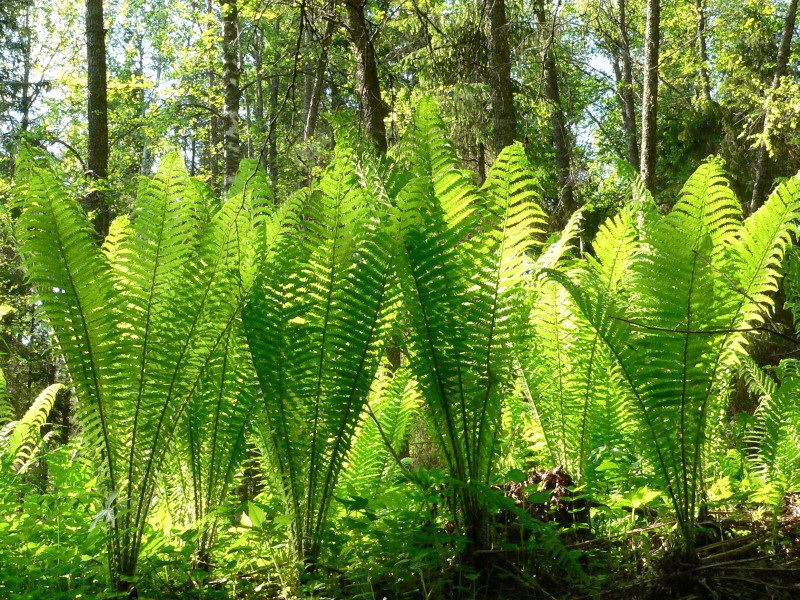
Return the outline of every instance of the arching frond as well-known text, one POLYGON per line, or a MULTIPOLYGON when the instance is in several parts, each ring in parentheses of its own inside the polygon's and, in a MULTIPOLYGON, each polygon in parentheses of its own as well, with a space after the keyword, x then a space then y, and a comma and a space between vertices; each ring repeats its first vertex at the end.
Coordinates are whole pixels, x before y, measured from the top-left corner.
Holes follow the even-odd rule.
MULTIPOLYGON (((460 190, 448 189, 448 194, 462 195, 472 204, 481 208, 458 220, 450 219, 429 173, 409 183, 398 198, 405 249, 398 266, 410 328, 409 338, 414 350, 411 368, 429 407, 436 433, 452 477, 469 485, 487 485, 500 426, 502 396, 512 380, 513 349, 524 334, 524 302, 523 277, 529 265, 528 254, 542 245, 535 232, 543 230, 543 211, 533 202, 537 188, 520 146, 510 146, 498 158, 479 197, 469 185, 460 190), (463 243, 465 230, 471 233, 470 243, 463 243)), ((486 510, 480 496, 466 488, 459 499, 472 542, 480 545, 486 510)))
POLYGON ((227 201, 206 223, 199 205, 202 200, 177 154, 165 156, 154 179, 142 179, 130 222, 120 218, 115 224, 102 252, 94 242, 90 227, 77 201, 65 191, 55 170, 36 166, 36 160, 22 159, 16 192, 23 210, 19 222, 21 249, 28 273, 42 301, 42 307, 55 332, 78 394, 80 417, 88 442, 101 448, 108 493, 115 511, 111 541, 112 574, 116 584, 134 573, 148 513, 162 465, 186 405, 197 390, 206 367, 228 335, 250 286, 241 263, 249 239, 256 234, 247 197, 227 201))
POLYGON ((40 429, 46 422, 48 416, 56 400, 58 392, 64 387, 60 384, 53 384, 41 392, 20 420, 8 424, 0 430, 0 467, 9 468, 18 473, 26 467, 37 451, 41 442, 40 429))
POLYGON ((351 489, 364 498, 379 493, 386 484, 390 475, 399 471, 393 454, 400 451, 419 410, 421 398, 408 369, 402 368, 391 376, 388 373, 376 380, 368 405, 366 413, 363 417, 347 459, 347 465, 339 486, 346 492, 351 489))
MULTIPOLYGON (((557 273, 550 274, 566 288, 613 355, 636 403, 640 430, 646 434, 646 448, 675 507, 686 548, 692 548, 694 518, 708 414, 726 369, 732 336, 743 311, 740 291, 731 285, 731 256, 743 252, 741 240, 754 236, 738 225, 739 208, 718 166, 707 163, 691 177, 672 213, 651 228, 631 261, 631 274, 626 293, 614 293, 604 282, 611 280, 600 267, 582 272, 579 286, 557 273)), ((780 229, 785 213, 776 211, 750 226, 764 235, 758 255, 770 257, 779 252, 782 236, 768 233, 780 229)), ((770 279, 775 259, 755 260, 747 280, 770 279)))
POLYGON ((397 243, 390 207, 375 210, 373 194, 359 185, 352 164, 357 158, 347 153, 340 155, 309 194, 303 212, 303 228, 290 235, 262 265, 261 276, 244 314, 245 329, 264 397, 275 468, 286 498, 287 511, 294 517, 294 548, 298 558, 314 563, 319 550, 320 536, 336 481, 356 427, 377 366, 391 306, 391 266, 397 243))
POLYGON ((775 383, 759 386, 766 391, 772 391, 762 396, 754 415, 754 424, 746 438, 751 466, 754 473, 761 477, 768 489, 767 498, 773 510, 778 508, 786 493, 800 490, 800 409, 797 402, 798 393, 800 393, 800 378, 794 373, 783 378, 779 387, 775 383))

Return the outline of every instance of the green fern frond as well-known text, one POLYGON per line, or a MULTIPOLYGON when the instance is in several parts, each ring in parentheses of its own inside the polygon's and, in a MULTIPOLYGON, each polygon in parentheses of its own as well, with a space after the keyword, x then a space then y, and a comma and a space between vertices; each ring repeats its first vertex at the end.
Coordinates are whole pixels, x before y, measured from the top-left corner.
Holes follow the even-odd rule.
POLYGON ((738 235, 741 229, 742 214, 741 205, 731 189, 724 171, 718 163, 712 161, 702 164, 687 181, 683 188, 679 199, 665 220, 674 226, 687 230, 697 230, 709 234, 712 239, 712 248, 721 249, 738 235))
POLYGON ((524 335, 524 280, 534 251, 542 244, 535 234, 544 230, 543 212, 534 202, 537 186, 520 146, 510 146, 498 158, 479 196, 470 185, 448 188, 444 202, 428 173, 408 183, 398 198, 405 249, 397 268, 403 290, 413 352, 411 367, 428 404, 438 440, 453 478, 469 486, 458 496, 472 543, 481 544, 486 509, 480 496, 469 491, 471 485, 488 485, 500 427, 502 396, 513 381, 514 349, 524 335), (459 197, 461 202, 476 209, 453 220, 445 206, 452 197, 459 197))
POLYGON ((720 168, 708 163, 689 179, 673 212, 651 228, 631 263, 631 274, 625 295, 609 290, 602 279, 604 270, 583 271, 579 287, 558 273, 550 274, 566 287, 586 318, 614 356, 636 404, 641 431, 647 436, 646 449, 674 506, 687 548, 692 549, 694 519, 707 417, 722 369, 725 335, 736 309, 736 299, 722 271, 727 263, 728 247, 736 241, 740 228, 736 220, 740 209, 726 185, 720 168))
POLYGON ((617 215, 606 220, 601 226, 593 242, 594 256, 588 256, 587 260, 590 267, 607 289, 613 290, 626 287, 626 280, 630 274, 630 268, 640 246, 639 232, 636 226, 635 218, 631 210, 624 208, 617 215))
POLYGON ((778 384, 775 380, 767 371, 763 369, 748 355, 744 355, 741 359, 739 372, 744 378, 748 391, 759 398, 771 398, 778 390, 778 384))
POLYGON ((538 274, 544 270, 556 268, 557 264, 563 260, 574 247, 574 243, 579 235, 583 216, 581 211, 576 211, 572 215, 558 238, 550 244, 546 248, 536 260, 534 264, 533 272, 538 274))
POLYGON ((20 420, 5 426, 0 432, 0 464, 5 468, 10 468, 15 472, 21 472, 32 459, 39 448, 41 441, 40 429, 46 422, 48 416, 56 400, 58 392, 64 387, 60 384, 53 384, 41 392, 20 420))
POLYGON ((36 287, 42 309, 54 331, 77 392, 82 401, 80 410, 84 413, 83 425, 85 434, 91 445, 101 448, 110 489, 118 489, 117 446, 111 430, 114 419, 108 414, 104 396, 104 380, 114 369, 114 357, 108 354, 108 341, 116 334, 108 309, 112 296, 111 278, 94 239, 95 235, 76 199, 67 193, 49 162, 43 168, 41 156, 22 151, 18 163, 14 198, 22 210, 16 226, 24 266, 30 279, 36 287))
POLYGON ((247 199, 229 200, 212 216, 201 208, 202 199, 177 154, 165 156, 154 179, 142 179, 130 222, 119 220, 102 252, 96 247, 87 221, 75 199, 66 193, 54 170, 37 167, 34 161, 21 161, 17 195, 23 208, 19 223, 21 248, 27 270, 57 337, 78 393, 80 417, 86 439, 101 449, 111 506, 115 513, 110 540, 112 577, 117 585, 135 571, 148 514, 165 458, 185 407, 198 388, 204 372, 236 320, 249 285, 241 265, 244 249, 257 234, 247 199))
POLYGON ((619 392, 610 357, 600 337, 589 327, 563 287, 553 281, 544 281, 541 286, 530 318, 533 331, 532 342, 525 353, 520 354, 521 375, 545 439, 552 461, 550 466, 562 466, 577 479, 584 478, 588 454, 600 445, 623 446, 622 430, 629 416, 619 392))
MULTIPOLYGON (((729 276, 738 295, 737 307, 730 325, 733 329, 764 322, 764 314, 774 306, 773 293, 778 290, 779 271, 786 249, 790 246, 796 221, 800 213, 800 178, 794 177, 780 184, 761 208, 747 219, 735 248, 729 276)), ((744 343, 740 335, 735 339, 739 346, 744 343)))
POLYGON ((640 238, 646 237, 649 233, 652 227, 664 217, 659 210, 652 195, 645 185, 643 180, 638 174, 634 174, 631 184, 631 189, 632 201, 630 205, 630 211, 634 218, 635 225, 640 238))
POLYGON ((301 229, 286 238, 262 267, 260 276, 243 317, 248 340, 261 385, 269 422, 266 434, 274 451, 273 459, 290 514, 294 517, 294 549, 299 559, 314 562, 319 551, 320 535, 337 480, 377 367, 391 305, 391 268, 397 240, 388 206, 376 211, 373 194, 360 186, 354 172, 353 155, 339 156, 306 198, 301 229))
POLYGON ((354 490, 359 496, 366 497, 379 493, 383 488, 392 474, 397 472, 398 467, 392 453, 400 450, 419 410, 421 399, 408 368, 402 368, 391 376, 387 373, 377 379, 369 401, 368 414, 363 417, 347 459, 347 465, 339 485, 343 490, 354 490))
POLYGON ((778 508, 784 496, 788 492, 800 490, 800 412, 796 399, 800 389, 800 379, 795 375, 783 379, 780 386, 772 385, 773 392, 762 396, 754 415, 754 424, 747 436, 746 442, 750 450, 749 456, 752 469, 771 489, 769 501, 773 509, 778 508))
MULTIPOLYGON (((408 171, 412 177, 419 178, 429 181, 439 202, 446 221, 453 230, 457 230, 459 225, 463 220, 472 218, 474 213, 475 187, 471 181, 471 174, 459 169, 460 162, 455 148, 448 138, 447 130, 440 116, 437 103, 429 96, 419 102, 412 121, 398 147, 399 161, 408 171)), ((471 233, 468 228, 464 228, 465 235, 471 233)))

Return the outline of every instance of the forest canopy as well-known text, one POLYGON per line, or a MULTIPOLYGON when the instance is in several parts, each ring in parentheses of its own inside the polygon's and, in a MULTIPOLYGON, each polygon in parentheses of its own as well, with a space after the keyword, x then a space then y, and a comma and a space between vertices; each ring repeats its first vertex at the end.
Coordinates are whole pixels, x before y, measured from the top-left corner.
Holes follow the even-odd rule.
POLYGON ((800 342, 800 175, 800 64, 795 36, 797 0, 610 0, 439 2, 432 0, 214 0, 172 3, 140 0, 11 0, 0 5, 0 594, 10 598, 719 598, 791 598, 800 595, 800 342))

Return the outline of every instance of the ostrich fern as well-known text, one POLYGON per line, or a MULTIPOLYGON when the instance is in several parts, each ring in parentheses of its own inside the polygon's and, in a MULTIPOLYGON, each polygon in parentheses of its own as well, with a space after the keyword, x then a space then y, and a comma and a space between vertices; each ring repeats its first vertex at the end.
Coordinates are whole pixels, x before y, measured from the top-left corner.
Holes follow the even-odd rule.
POLYGON ((535 277, 544 269, 559 268, 567 273, 577 265, 590 270, 608 292, 625 288, 633 258, 639 248, 639 227, 647 227, 654 219, 655 207, 648 196, 640 190, 635 203, 604 223, 593 241, 594 256, 587 256, 586 263, 573 261, 560 265, 558 260, 565 252, 572 237, 569 225, 558 242, 545 252, 532 273, 533 283, 530 287, 530 336, 518 351, 523 391, 531 405, 542 432, 553 466, 562 465, 578 479, 584 478, 591 469, 587 462, 589 454, 600 447, 621 448, 628 445, 630 414, 625 401, 625 389, 620 386, 619 375, 608 350, 563 287, 552 280, 535 277))
POLYGON ((29 151, 20 158, 15 194, 22 210, 17 226, 24 264, 59 343, 79 398, 79 414, 87 441, 99 450, 102 475, 113 516, 109 540, 111 574, 116 588, 127 589, 135 573, 145 525, 161 469, 183 413, 201 383, 209 365, 228 339, 252 280, 252 272, 242 260, 242 250, 257 233, 250 205, 252 194, 242 194, 226 202, 208 221, 202 221, 201 198, 176 153, 163 157, 156 177, 141 180, 132 216, 118 219, 102 249, 97 247, 91 227, 75 197, 64 187, 59 171, 42 156, 29 151))
POLYGON ((694 550, 694 521, 703 474, 702 463, 708 413, 713 409, 717 391, 738 358, 745 342, 741 330, 759 323, 772 302, 768 294, 776 288, 779 262, 789 241, 792 223, 800 212, 798 180, 793 179, 780 186, 761 209, 742 223, 740 206, 728 186, 721 168, 712 162, 701 166, 686 184, 681 197, 670 214, 644 230, 643 240, 631 259, 630 278, 614 290, 603 275, 611 270, 604 257, 572 279, 553 271, 550 275, 565 287, 614 358, 633 404, 632 410, 637 419, 640 445, 647 453, 676 512, 684 552, 690 556, 694 550))
POLYGON ((473 187, 466 174, 457 169, 456 155, 444 135, 444 127, 432 102, 422 102, 402 146, 402 154, 415 177, 398 195, 404 250, 397 263, 409 325, 409 338, 413 351, 410 366, 430 410, 435 433, 453 479, 462 483, 454 491, 466 531, 475 549, 486 541, 487 510, 483 489, 489 482, 500 426, 502 397, 512 381, 514 343, 524 335, 522 284, 530 253, 536 250, 544 225, 544 214, 535 202, 537 188, 520 145, 510 146, 499 155, 481 191, 473 187))
POLYGON ((15 472, 22 472, 27 466, 39 449, 43 440, 40 431, 56 401, 57 395, 63 386, 59 384, 53 384, 41 392, 20 420, 7 423, 0 430, 0 468, 10 468, 15 472))
POLYGON ((291 235, 287 235, 271 255, 262 257, 261 274, 244 313, 244 325, 264 399, 267 421, 263 435, 271 446, 270 457, 279 486, 283 491, 285 511, 293 519, 292 546, 296 559, 308 569, 315 567, 327 514, 341 467, 348 451, 379 362, 389 317, 393 309, 392 265, 398 243, 392 208, 380 200, 382 193, 362 184, 376 179, 363 171, 373 169, 351 151, 341 150, 321 179, 309 190, 296 196, 290 203, 298 225, 291 235))

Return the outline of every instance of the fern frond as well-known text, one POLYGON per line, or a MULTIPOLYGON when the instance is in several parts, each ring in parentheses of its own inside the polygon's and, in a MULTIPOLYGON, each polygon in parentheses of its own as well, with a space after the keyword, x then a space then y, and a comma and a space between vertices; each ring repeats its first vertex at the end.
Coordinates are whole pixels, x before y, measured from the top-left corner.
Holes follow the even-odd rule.
POLYGON ((53 327, 78 392, 81 420, 86 437, 102 449, 114 518, 111 539, 111 568, 115 585, 135 571, 145 525, 162 466, 185 407, 198 388, 204 372, 236 320, 249 285, 242 264, 245 248, 257 233, 247 199, 229 200, 212 216, 201 208, 202 198, 176 154, 165 156, 154 179, 142 179, 130 222, 118 220, 103 252, 94 244, 87 221, 74 198, 67 195, 55 172, 22 160, 17 192, 23 208, 19 223, 26 268, 42 300, 43 309, 53 327))
MULTIPOLYGON (((738 294, 737 306, 730 324, 731 329, 763 323, 765 315, 774 305, 773 294, 778 288, 780 266, 786 250, 790 245, 796 221, 800 215, 800 178, 794 177, 780 184, 761 208, 746 220, 734 252, 730 274, 731 285, 738 294)), ((737 348, 744 344, 743 336, 735 336, 737 348)))
POLYGON ((347 466, 344 470, 340 486, 344 490, 354 490, 359 496, 366 497, 379 493, 386 484, 391 474, 398 470, 393 453, 399 451, 419 410, 421 398, 407 368, 402 368, 390 377, 387 373, 377 379, 371 397, 368 410, 371 414, 363 417, 347 459, 347 466), (389 443, 391 450, 385 446, 389 443), (372 417, 378 421, 377 425, 372 417))
POLYGON ((741 229, 742 214, 741 206, 730 187, 725 172, 718 163, 710 161, 701 165, 687 181, 683 188, 679 199, 665 220, 674 226, 689 231, 701 231, 711 236, 713 249, 721 249, 738 235, 741 229))
POLYGON ((58 392, 64 387, 60 384, 53 384, 41 392, 20 420, 3 428, 0 432, 0 465, 6 468, 10 467, 14 472, 20 472, 29 462, 37 451, 41 442, 40 429, 46 422, 48 416, 56 400, 58 392))
MULTIPOLYGON (((447 136, 447 130, 440 116, 437 103, 428 96, 419 102, 412 121, 398 147, 399 161, 409 172, 411 176, 429 181, 440 204, 445 220, 453 230, 457 230, 463 220, 472 218, 474 214, 474 198, 475 188, 471 181, 471 175, 459 169, 460 162, 455 148, 447 136)), ((464 228, 465 234, 471 233, 470 228, 464 228)))
POLYGON ((593 242, 594 256, 587 256, 589 266, 606 288, 613 291, 619 288, 624 288, 635 256, 640 246, 640 240, 634 216, 631 210, 624 208, 617 215, 606 220, 601 226, 593 242))
POLYGON ((583 272, 580 288, 557 272, 550 274, 566 287, 586 318, 614 356, 636 404, 641 430, 647 437, 645 447, 675 508, 685 543, 690 550, 693 542, 692 524, 697 496, 707 416, 721 369, 725 335, 713 333, 727 331, 736 301, 720 268, 726 265, 727 247, 735 242, 739 229, 736 220, 739 209, 717 166, 706 164, 687 183, 682 197, 671 214, 651 228, 633 260, 627 294, 615 294, 604 284, 602 268, 583 272))
POLYGON ((773 393, 763 396, 754 414, 755 420, 753 428, 747 435, 746 442, 750 450, 749 456, 752 469, 772 490, 770 501, 773 509, 778 507, 786 493, 800 489, 800 412, 796 399, 800 389, 800 377, 790 376, 776 386, 773 393))
POLYGON ((487 485, 496 450, 503 394, 513 381, 514 349, 524 335, 524 277, 533 253, 541 244, 535 233, 543 231, 543 214, 535 202, 537 186, 520 146, 510 146, 498 158, 479 197, 469 185, 446 192, 464 198, 464 202, 480 208, 459 220, 452 219, 428 173, 408 183, 398 198, 405 249, 398 266, 408 317, 413 356, 411 367, 428 404, 437 437, 453 478, 468 485, 458 496, 472 542, 480 545, 485 516, 483 499, 468 487, 487 485), (464 243, 465 231, 470 231, 470 243, 464 243))
POLYGON ((248 340, 263 393, 275 463, 289 509, 295 519, 294 544, 298 558, 314 562, 319 551, 320 536, 335 485, 376 370, 391 304, 392 258, 395 254, 396 234, 388 207, 376 212, 372 194, 358 184, 351 155, 339 156, 307 198, 302 231, 286 239, 264 266, 243 318, 248 340))
POLYGON ((559 237, 546 248, 536 260, 533 269, 534 273, 538 273, 546 269, 556 268, 557 264, 566 256, 569 251, 573 249, 573 245, 580 231, 581 221, 583 217, 581 211, 576 211, 570 218, 559 237))
POLYGON ((112 294, 109 274, 94 240, 94 233, 77 200, 66 192, 51 164, 42 167, 42 158, 26 150, 19 157, 14 197, 22 210, 16 226, 24 266, 37 291, 43 311, 54 330, 58 344, 64 356, 81 403, 84 431, 88 440, 102 451, 110 489, 117 489, 119 475, 117 466, 118 446, 111 430, 114 417, 108 414, 105 400, 104 380, 114 368, 114 357, 109 352, 108 343, 116 334, 109 310, 112 294))
POLYGON ((739 371, 744 378, 748 391, 759 398, 771 398, 778 390, 778 383, 748 355, 744 355, 741 359, 740 367, 739 371))

